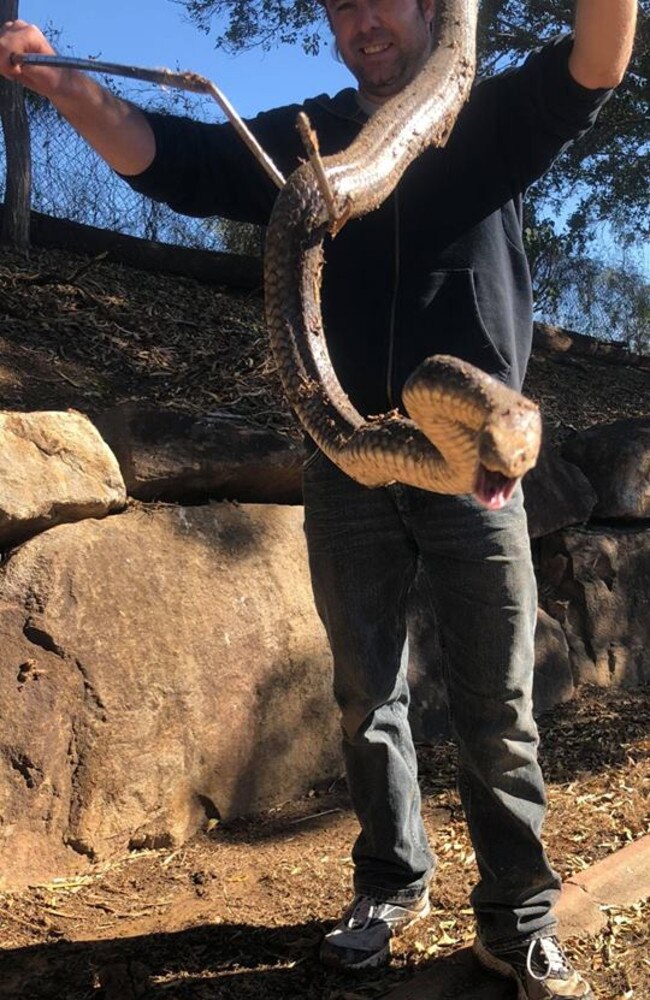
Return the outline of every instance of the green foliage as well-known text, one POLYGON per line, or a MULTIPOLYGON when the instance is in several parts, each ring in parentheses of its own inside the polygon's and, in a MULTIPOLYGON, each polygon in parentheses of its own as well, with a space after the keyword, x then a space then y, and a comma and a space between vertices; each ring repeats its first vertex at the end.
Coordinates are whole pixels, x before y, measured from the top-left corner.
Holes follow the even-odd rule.
POLYGON ((524 239, 534 284, 537 317, 553 324, 582 333, 589 334, 624 343, 629 349, 637 353, 650 352, 650 284, 633 252, 618 248, 618 252, 610 252, 609 259, 583 254, 579 241, 574 241, 569 233, 557 233, 552 218, 536 215, 536 205, 532 203, 527 207, 524 231, 524 239))
POLYGON ((572 256, 572 245, 570 237, 566 234, 560 234, 556 232, 554 221, 545 215, 539 215, 539 206, 533 202, 527 205, 524 229, 524 243, 531 271, 535 293, 536 308, 543 314, 554 309, 561 295, 562 288, 558 279, 558 273, 565 259, 572 256))
POLYGON ((315 0, 252 0, 171 0, 185 8, 199 29, 206 33, 210 32, 213 20, 218 20, 224 24, 223 32, 216 39, 216 45, 233 52, 258 46, 268 49, 279 44, 301 44, 307 53, 317 54, 322 42, 328 38, 326 31, 326 19, 322 4, 315 0))
POLYGON ((557 258, 554 287, 557 292, 543 311, 544 319, 559 326, 581 333, 596 334, 606 339, 620 342, 635 353, 648 353, 650 349, 650 283, 633 262, 622 261, 617 265, 584 256, 557 258))
MULTIPOLYGON (((647 112, 647 96, 650 77, 650 0, 639 0, 640 19, 633 59, 623 82, 601 112, 596 125, 581 141, 570 147, 532 193, 537 205, 543 203, 563 221, 566 232, 584 248, 598 236, 598 227, 604 220, 625 245, 639 244, 648 236, 650 225, 648 213, 649 139, 647 112)), ((573 3, 553 0, 483 0, 479 35, 480 71, 486 73, 520 61, 535 46, 565 30, 571 23, 573 3)))

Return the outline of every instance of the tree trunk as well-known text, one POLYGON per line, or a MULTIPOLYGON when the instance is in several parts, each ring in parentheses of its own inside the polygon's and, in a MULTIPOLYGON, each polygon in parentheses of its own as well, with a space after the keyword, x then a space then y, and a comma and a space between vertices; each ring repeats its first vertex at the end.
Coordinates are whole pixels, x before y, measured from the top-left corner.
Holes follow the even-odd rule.
MULTIPOLYGON (((29 232, 31 193, 31 161, 29 128, 22 86, 2 79, 0 83, 0 113, 6 153, 6 179, 3 216, 0 231, 0 243, 22 248, 29 247, 29 232)), ((18 0, 0 0, 0 23, 18 18, 18 0)))

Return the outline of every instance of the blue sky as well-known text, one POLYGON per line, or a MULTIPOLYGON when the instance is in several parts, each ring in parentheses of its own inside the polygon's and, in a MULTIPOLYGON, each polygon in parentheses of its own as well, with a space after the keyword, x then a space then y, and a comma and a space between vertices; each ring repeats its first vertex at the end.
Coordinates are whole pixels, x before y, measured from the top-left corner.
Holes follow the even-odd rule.
POLYGON ((257 50, 232 57, 214 49, 214 34, 208 37, 191 24, 182 6, 169 0, 114 0, 110 3, 98 0, 20 0, 20 17, 43 27, 49 22, 61 30, 66 54, 99 57, 110 61, 193 70, 210 78, 218 85, 243 116, 250 116, 261 110, 298 100, 325 91, 332 93, 350 84, 351 78, 343 66, 335 60, 327 45, 317 57, 305 55, 299 47, 281 46, 267 53, 257 50))

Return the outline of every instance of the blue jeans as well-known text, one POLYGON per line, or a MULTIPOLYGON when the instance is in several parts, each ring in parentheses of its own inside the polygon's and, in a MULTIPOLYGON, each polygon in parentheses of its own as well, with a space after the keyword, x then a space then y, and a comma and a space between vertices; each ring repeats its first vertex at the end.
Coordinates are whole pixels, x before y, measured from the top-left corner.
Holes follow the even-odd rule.
POLYGON ((471 896, 481 938, 485 944, 504 943, 548 932, 556 923, 551 910, 558 897, 560 881, 549 865, 539 837, 546 806, 543 780, 537 760, 538 734, 532 711, 536 588, 520 488, 503 511, 489 512, 470 497, 448 497, 397 484, 372 490, 353 482, 318 451, 306 463, 303 478, 306 534, 316 606, 327 632, 334 659, 334 693, 342 714, 343 746, 349 789, 362 830, 353 849, 356 892, 403 902, 419 897, 430 880, 435 866, 421 818, 416 757, 408 719, 409 695, 403 651, 406 636, 405 613, 409 590, 419 566, 425 578, 448 658, 448 697, 459 754, 459 789, 481 876, 471 896))

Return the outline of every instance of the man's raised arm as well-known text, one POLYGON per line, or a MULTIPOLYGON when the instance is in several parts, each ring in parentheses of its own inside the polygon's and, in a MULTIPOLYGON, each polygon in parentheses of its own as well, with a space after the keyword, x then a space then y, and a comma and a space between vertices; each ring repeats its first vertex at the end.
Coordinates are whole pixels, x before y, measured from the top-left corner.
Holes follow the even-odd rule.
POLYGON ((632 49, 636 24, 637 0, 577 0, 575 17, 575 40, 569 63, 570 73, 577 82, 590 89, 615 87, 621 82, 629 61, 632 49))
POLYGON ((12 53, 23 54, 30 53, 53 54, 54 50, 38 28, 18 19, 0 27, 0 75, 18 82, 47 98, 112 168, 125 175, 137 175, 147 168, 154 159, 156 148, 153 132, 144 115, 133 105, 115 97, 89 77, 76 70, 13 65, 11 59, 12 53))

